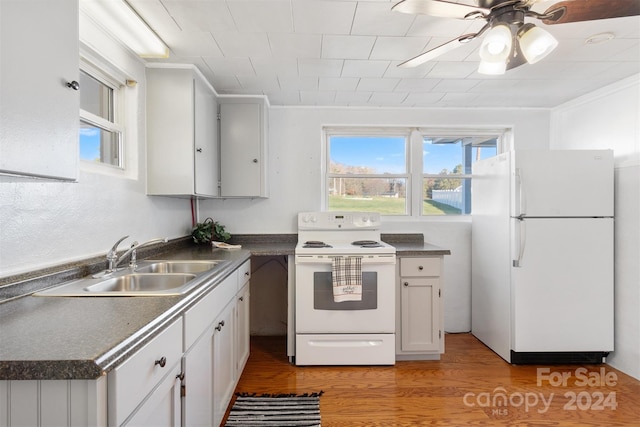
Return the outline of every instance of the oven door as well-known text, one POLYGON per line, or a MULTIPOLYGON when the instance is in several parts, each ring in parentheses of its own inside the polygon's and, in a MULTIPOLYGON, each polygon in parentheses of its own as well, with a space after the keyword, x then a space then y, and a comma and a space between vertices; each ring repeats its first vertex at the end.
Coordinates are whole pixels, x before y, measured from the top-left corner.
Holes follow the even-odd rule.
POLYGON ((362 271, 363 285, 361 301, 351 301, 335 302, 333 298, 332 275, 332 256, 320 255, 296 255, 296 283, 295 287, 296 333, 310 334, 319 333, 395 333, 395 255, 362 255, 362 271))

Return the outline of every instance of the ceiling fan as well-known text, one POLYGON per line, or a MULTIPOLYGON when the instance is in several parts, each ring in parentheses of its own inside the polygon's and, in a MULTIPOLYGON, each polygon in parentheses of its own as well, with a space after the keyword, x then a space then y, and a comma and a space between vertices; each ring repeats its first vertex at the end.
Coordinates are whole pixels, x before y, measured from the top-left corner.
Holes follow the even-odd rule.
POLYGON ((477 72, 484 74, 504 74, 506 70, 528 63, 532 64, 547 56, 559 43, 548 31, 531 23, 525 23, 525 18, 537 19, 548 25, 640 15, 640 0, 566 0, 557 2, 541 13, 532 10, 533 5, 547 0, 477 0, 477 6, 442 0, 403 0, 393 6, 391 10, 404 13, 429 15, 436 17, 453 18, 470 20, 479 19, 485 20, 486 24, 476 33, 465 34, 401 63, 398 67, 414 67, 426 62, 484 35, 480 49, 480 64, 477 72))

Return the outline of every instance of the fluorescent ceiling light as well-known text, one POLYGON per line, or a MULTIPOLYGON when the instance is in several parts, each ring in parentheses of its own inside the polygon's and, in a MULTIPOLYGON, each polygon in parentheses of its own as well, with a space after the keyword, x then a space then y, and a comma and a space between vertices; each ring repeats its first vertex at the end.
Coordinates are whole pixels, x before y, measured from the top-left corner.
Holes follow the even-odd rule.
POLYGON ((532 24, 525 24, 518 33, 519 45, 528 63, 533 64, 544 58, 558 46, 558 41, 549 33, 545 30, 532 24))
POLYGON ((95 21, 132 50, 141 57, 146 58, 167 58, 169 55, 169 49, 164 43, 150 28, 131 7, 125 0, 80 0, 81 9, 95 21))

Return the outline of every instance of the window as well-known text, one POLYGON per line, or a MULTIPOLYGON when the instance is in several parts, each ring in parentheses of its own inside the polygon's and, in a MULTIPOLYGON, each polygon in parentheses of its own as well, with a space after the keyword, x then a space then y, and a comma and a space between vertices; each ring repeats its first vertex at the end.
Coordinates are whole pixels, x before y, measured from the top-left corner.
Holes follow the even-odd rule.
POLYGON ((455 215, 471 213, 471 171, 473 162, 485 158, 497 155, 497 136, 451 137, 439 137, 425 136, 423 140, 422 185, 423 193, 422 215, 455 215))
POLYGON ((436 215, 465 215, 471 213, 471 167, 474 162, 497 154, 503 131, 477 131, 437 132, 427 129, 352 129, 326 128, 325 132, 327 153, 325 204, 328 211, 375 211, 385 215, 431 216, 436 215))
POLYGON ((349 135, 337 134, 328 136, 329 156, 328 175, 328 210, 352 210, 375 211, 388 215, 403 215, 407 212, 408 150, 408 134, 377 134, 355 134, 349 135))
POLYGON ((80 156, 81 160, 122 168, 124 167, 123 156, 123 130, 120 124, 119 98, 122 85, 95 67, 85 64, 80 71, 80 156))

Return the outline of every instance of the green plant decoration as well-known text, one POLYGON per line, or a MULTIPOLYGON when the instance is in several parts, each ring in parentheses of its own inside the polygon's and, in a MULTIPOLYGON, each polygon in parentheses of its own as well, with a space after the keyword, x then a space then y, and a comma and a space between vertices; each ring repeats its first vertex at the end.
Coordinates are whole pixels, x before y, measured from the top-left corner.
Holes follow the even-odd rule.
POLYGON ((209 243, 213 241, 227 242, 231 237, 229 233, 225 231, 225 227, 211 218, 207 218, 201 223, 197 223, 193 229, 191 235, 195 243, 209 243))

